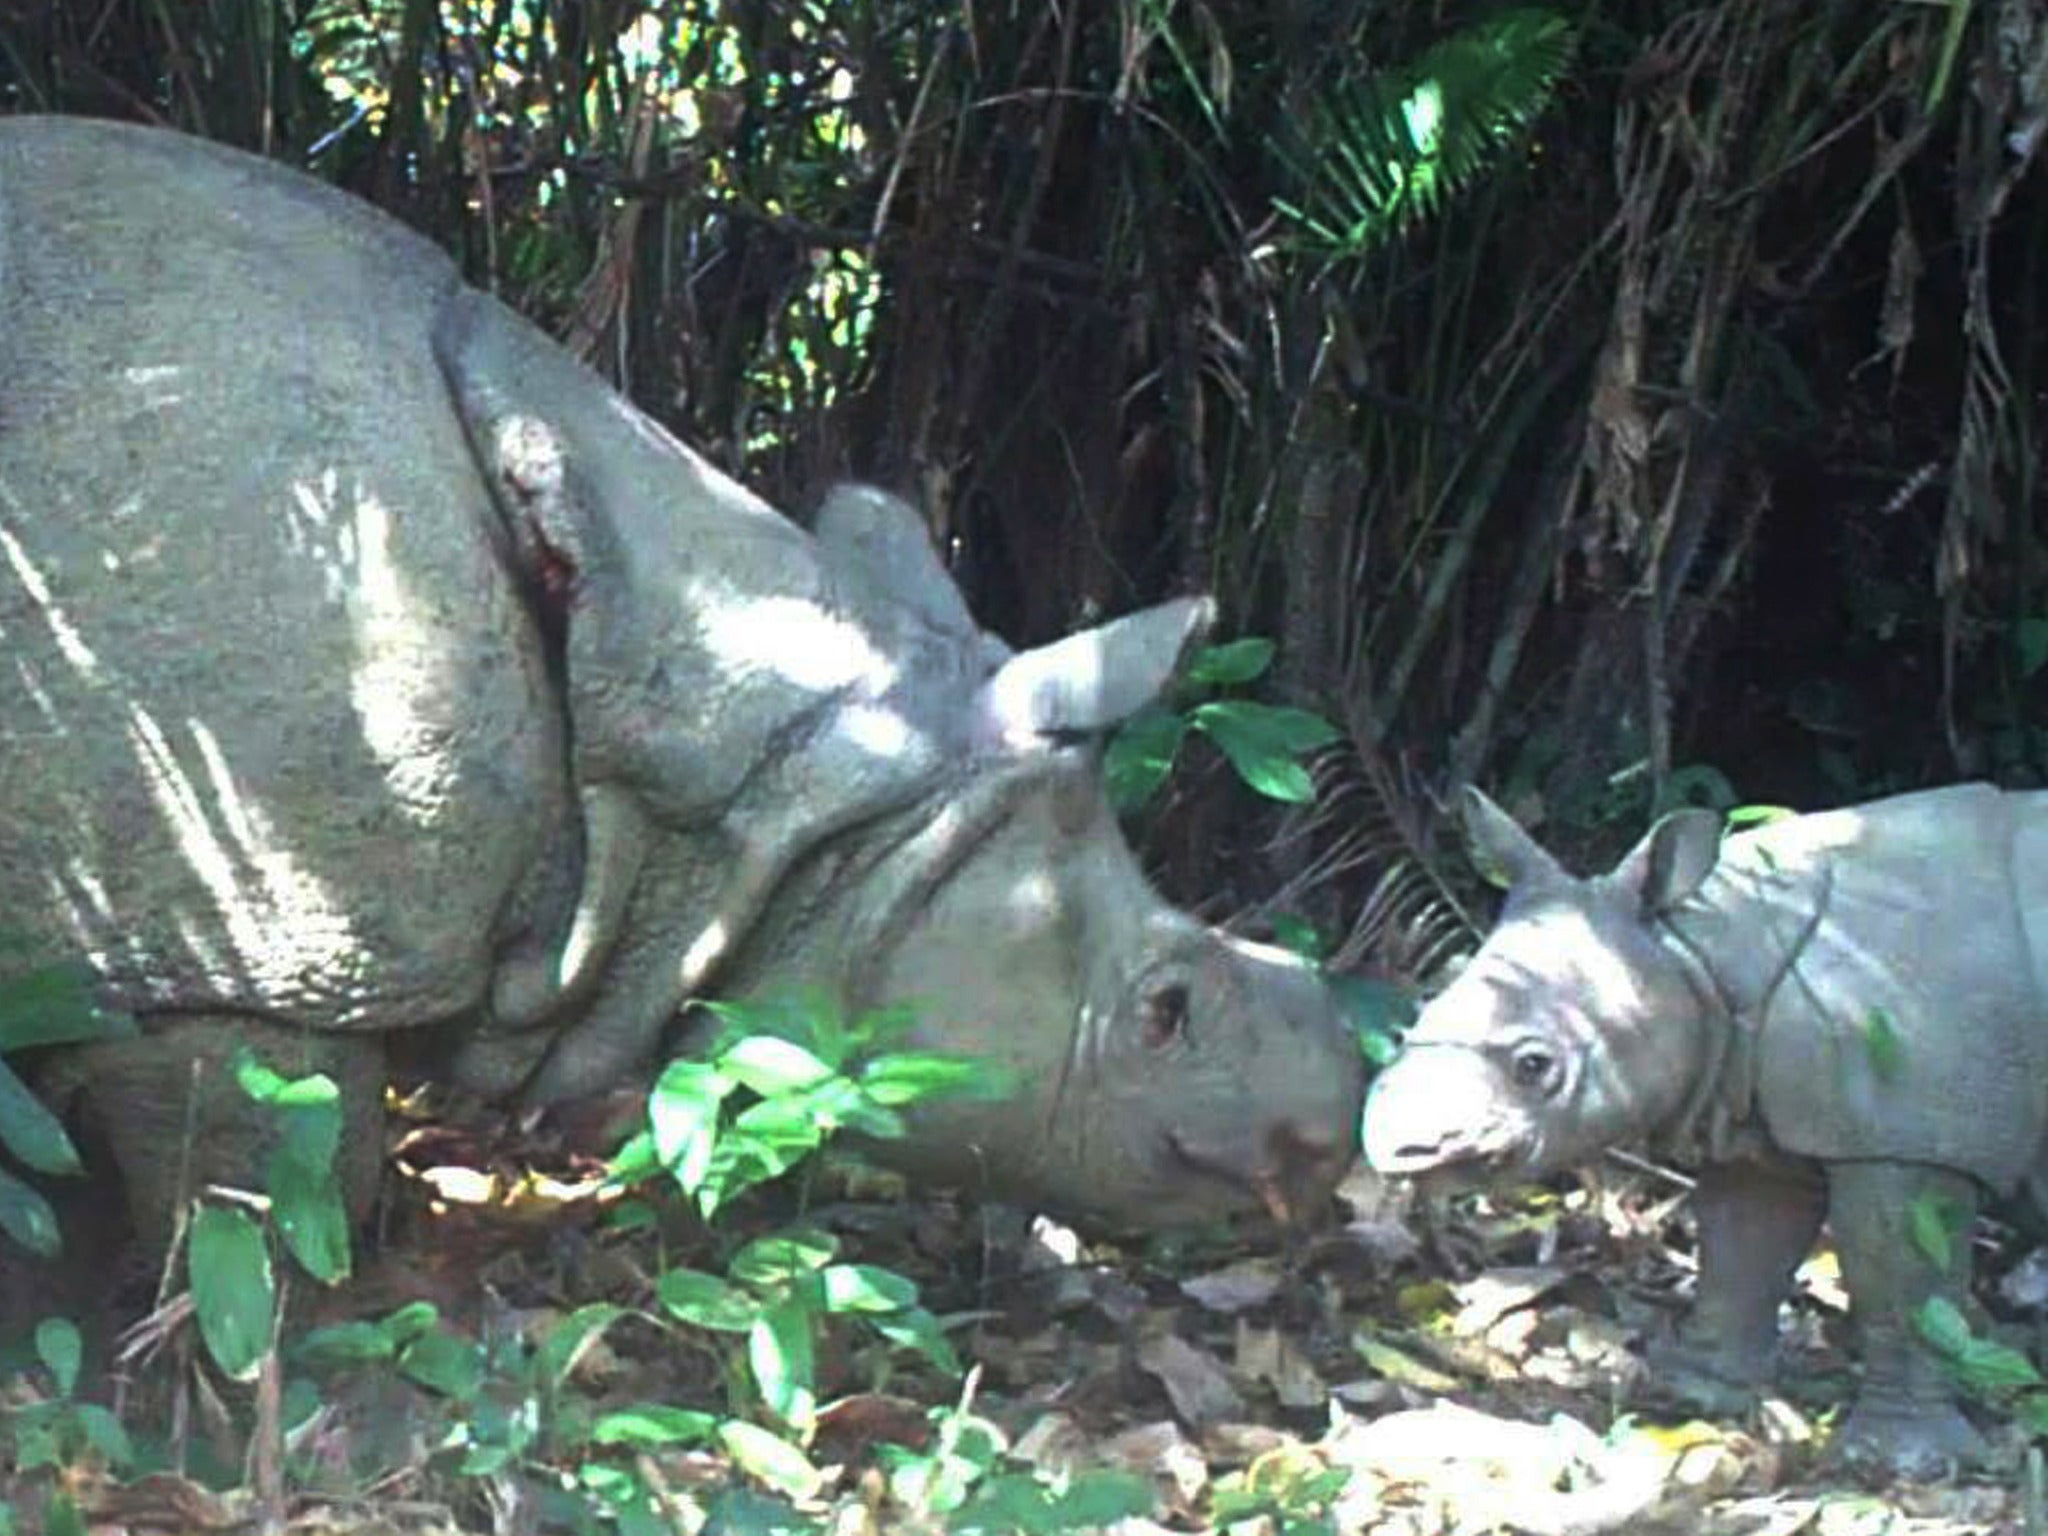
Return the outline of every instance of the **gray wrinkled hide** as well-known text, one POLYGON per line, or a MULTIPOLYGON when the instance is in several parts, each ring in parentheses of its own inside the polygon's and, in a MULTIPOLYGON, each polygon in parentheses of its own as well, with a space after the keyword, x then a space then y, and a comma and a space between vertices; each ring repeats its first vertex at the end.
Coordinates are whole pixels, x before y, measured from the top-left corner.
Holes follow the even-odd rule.
POLYGON ((1467 820, 1478 853, 1512 882, 1499 923, 1475 958, 1420 1017, 1400 1057, 1374 1085, 1363 1123, 1367 1157, 1378 1169, 1451 1181, 1546 1172, 1589 1161, 1609 1146, 1640 1143, 1704 1164, 1698 1192, 1703 1268, 1694 1319, 1664 1360, 1675 1374, 1747 1385, 1769 1372, 1778 1302, 1825 1216, 1843 1258, 1866 1358, 1866 1380, 1840 1441, 1846 1452, 1919 1474, 1982 1451, 1910 1319, 1928 1296, 1965 1293, 1968 1245, 1939 1273, 1909 1234, 1915 1201, 1946 1201, 1958 1221, 1974 1208, 1977 1190, 2042 1189, 2048 1112, 2048 797, 1967 784, 1776 822, 1719 841, 1718 819, 1697 811, 1666 817, 1609 876, 1573 880, 1486 798, 1468 791, 1467 820))
MULTIPOLYGON (((339 1075, 358 1106, 349 1141, 358 1190, 375 1172, 375 1092, 394 1036, 453 1041, 456 1077, 480 1091, 544 1101, 611 1087, 642 1071, 690 998, 814 982, 853 1006, 917 1000, 927 1042, 1006 1058, 1026 1090, 1002 1111, 933 1115, 904 1153, 916 1165, 1084 1213, 1144 1223, 1320 1193, 1350 1146, 1363 1072, 1320 982, 1302 965, 1201 928, 1150 892, 1108 813, 1085 734, 1100 734, 1156 694, 1210 614, 1206 602, 1173 602, 1019 657, 978 629, 906 506, 860 487, 834 493, 807 534, 694 456, 499 304, 464 287, 441 252, 375 211, 274 165, 184 137, 72 120, 0 121, 0 923, 30 938, 29 959, 83 953, 111 1000, 143 1016, 145 1040, 73 1055, 47 1081, 83 1091, 146 1221, 163 1221, 196 1061, 223 1058, 237 1039, 339 1075)), ((230 1094, 198 1114, 202 1176, 246 1168, 250 1129, 230 1094)))

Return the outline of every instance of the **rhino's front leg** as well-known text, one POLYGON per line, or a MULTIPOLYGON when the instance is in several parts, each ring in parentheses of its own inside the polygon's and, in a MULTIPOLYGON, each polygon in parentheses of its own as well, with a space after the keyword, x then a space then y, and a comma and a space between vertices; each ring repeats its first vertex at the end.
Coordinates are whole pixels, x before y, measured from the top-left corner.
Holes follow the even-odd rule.
POLYGON ((1833 1453, 1853 1463, 1872 1464, 1908 1477, 1936 1477, 1960 1464, 1982 1461, 1988 1446, 1955 1405, 1953 1386, 1942 1362, 1920 1338, 1913 1319, 1926 1300, 1939 1294, 1959 1303, 1968 1291, 1970 1262, 1966 1241, 1958 1236, 1946 1271, 1923 1253, 1910 1234, 1911 1211, 1918 1201, 1943 1201, 1956 1219, 1951 1230, 1965 1230, 1978 1200, 1974 1181, 1954 1172, 1914 1164, 1855 1162, 1829 1166, 1829 1218, 1841 1257, 1863 1361, 1863 1382, 1853 1409, 1835 1438, 1833 1453))
POLYGON ((1827 1190, 1817 1171, 1800 1165, 1741 1162, 1706 1166, 1700 1173, 1692 1200, 1699 1237, 1699 1271, 1695 1304, 1675 1339, 1652 1349, 1651 1365, 1662 1382, 1686 1398, 1710 1409, 1726 1409, 1742 1405, 1772 1376, 1776 1356, 1778 1307, 1789 1292, 1794 1271, 1813 1246, 1824 1214, 1827 1190))

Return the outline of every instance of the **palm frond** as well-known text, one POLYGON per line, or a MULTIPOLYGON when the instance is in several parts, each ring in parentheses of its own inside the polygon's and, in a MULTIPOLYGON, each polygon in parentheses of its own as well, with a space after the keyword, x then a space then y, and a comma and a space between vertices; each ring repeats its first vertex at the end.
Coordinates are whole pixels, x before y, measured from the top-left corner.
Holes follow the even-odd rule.
POLYGON ((1542 9, 1515 9, 1485 20, 1433 45, 1405 66, 1337 82, 1323 91, 1304 115, 1306 130, 1296 141, 1275 143, 1276 154, 1300 190, 1296 200, 1273 200, 1304 246, 1338 259, 1356 258, 1436 214, 1445 202, 1487 169, 1548 104, 1572 57, 1575 35, 1566 19, 1542 9))

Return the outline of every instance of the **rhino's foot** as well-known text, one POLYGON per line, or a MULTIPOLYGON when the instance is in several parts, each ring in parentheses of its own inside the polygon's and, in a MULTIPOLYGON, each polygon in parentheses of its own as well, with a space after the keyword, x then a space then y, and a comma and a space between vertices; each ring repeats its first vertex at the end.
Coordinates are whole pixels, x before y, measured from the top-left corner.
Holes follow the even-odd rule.
POLYGON ((1900 1401, 1871 1402, 1867 1398, 1856 1405, 1831 1440, 1828 1458, 1860 1473, 1928 1482, 1950 1476, 1962 1469, 1985 1464, 1991 1458, 1990 1444, 1952 1403, 1929 1404, 1900 1401))
POLYGON ((1738 1354, 1683 1334, 1655 1341, 1645 1351, 1649 1382, 1658 1395, 1666 1397, 1688 1410, 1716 1418, 1738 1415, 1751 1408, 1772 1378, 1774 1361, 1769 1352, 1760 1357, 1747 1353, 1738 1354))

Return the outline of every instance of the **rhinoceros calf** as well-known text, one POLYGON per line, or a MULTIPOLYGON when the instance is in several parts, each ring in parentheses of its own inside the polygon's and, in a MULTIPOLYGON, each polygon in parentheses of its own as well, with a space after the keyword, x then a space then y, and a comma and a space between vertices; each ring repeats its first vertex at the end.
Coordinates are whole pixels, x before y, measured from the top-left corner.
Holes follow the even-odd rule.
POLYGON ((1481 793, 1466 791, 1463 816, 1477 854, 1511 881, 1498 925, 1455 981, 1423 1010, 1400 1055, 1371 1088, 1363 1126, 1367 1160, 1379 1170, 1446 1181, 1538 1174, 1584 1163, 1614 1144, 1647 1143, 1703 1165, 1695 1196, 1701 1248, 1696 1308, 1663 1364, 1737 1386, 1762 1382, 1773 1362, 1778 1304, 1826 1218, 1840 1254, 1865 1360, 1861 1392, 1836 1441, 1844 1454, 1921 1476, 1983 1449, 1913 1320, 1924 1301, 1967 1289, 1968 1245, 1959 1236, 1943 1269, 1938 1244, 1913 1229, 1937 1212, 1956 1230, 1974 1211, 1978 1188, 2041 1191, 2048 1077, 2048 796, 1967 784, 1773 822, 1722 841, 1718 817, 1688 810, 1663 818, 1610 874, 1575 880, 1481 793))
POLYGON ((687 1002, 801 983, 826 987, 848 1007, 914 1002, 924 1044, 997 1059, 1023 1086, 1006 1104, 930 1112, 901 1152, 911 1167, 1116 1222, 1161 1223, 1264 1202, 1299 1206, 1327 1188, 1353 1145, 1364 1070, 1320 979, 1293 959, 1199 926, 1150 890, 1106 807, 1093 742, 1161 689, 1210 609, 1183 599, 1019 656, 976 627, 910 508, 873 490, 841 489, 807 533, 708 466, 512 313, 464 285, 439 249, 362 203, 275 164, 179 135, 81 120, 0 120, 0 920, 30 961, 84 955, 106 999, 141 1017, 140 1040, 92 1047, 54 1076, 79 1086, 146 1226, 161 1232, 177 1190, 245 1170, 255 1129, 209 1063, 248 1039, 273 1061, 335 1073, 349 1105, 350 1191, 359 1204, 374 1171, 386 1048, 399 1039, 453 1042, 453 1075, 482 1091, 543 1102, 614 1085, 646 1067, 687 1002), (200 1156, 177 1182, 188 1123, 200 1156))

